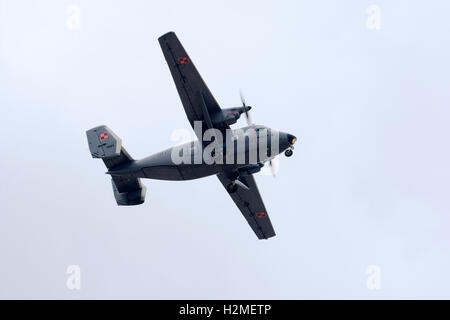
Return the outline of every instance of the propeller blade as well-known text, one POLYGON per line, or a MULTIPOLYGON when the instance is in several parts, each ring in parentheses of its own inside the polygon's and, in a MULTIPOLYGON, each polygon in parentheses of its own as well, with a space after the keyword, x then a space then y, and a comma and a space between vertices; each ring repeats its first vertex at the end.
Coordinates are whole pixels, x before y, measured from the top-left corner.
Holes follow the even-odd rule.
POLYGON ((252 126, 253 125, 251 120, 250 115, 247 109, 245 109, 245 114, 248 126, 252 126))
POLYGON ((249 187, 242 182, 238 179, 237 179, 233 182, 235 182, 235 184, 242 188, 246 190, 249 190, 249 187))
POLYGON ((244 107, 246 106, 245 97, 243 94, 243 93, 240 89, 239 91, 241 102, 244 107))
POLYGON ((249 111, 251 107, 247 107, 245 97, 242 91, 240 89, 239 91, 240 97, 242 105, 243 105, 243 109, 245 114, 248 126, 252 126, 253 125, 251 120, 250 115, 248 111, 249 111))
POLYGON ((270 169, 273 177, 276 177, 276 171, 277 171, 275 167, 275 163, 271 160, 269 162, 270 169))

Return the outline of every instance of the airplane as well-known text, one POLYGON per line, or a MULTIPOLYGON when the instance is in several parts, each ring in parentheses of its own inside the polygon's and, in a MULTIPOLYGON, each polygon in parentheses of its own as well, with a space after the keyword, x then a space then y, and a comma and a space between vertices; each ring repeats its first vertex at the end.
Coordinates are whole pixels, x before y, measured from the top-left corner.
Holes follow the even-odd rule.
POLYGON ((251 123, 249 112, 252 107, 247 105, 241 93, 242 106, 222 109, 215 99, 200 75, 175 33, 169 31, 158 39, 188 119, 195 132, 198 140, 176 146, 139 160, 133 159, 122 145, 121 139, 104 124, 86 131, 89 148, 93 158, 101 158, 109 171, 105 172, 111 176, 114 196, 119 206, 139 205, 145 202, 146 187, 141 183, 141 178, 178 181, 195 179, 216 175, 227 191, 256 235, 258 239, 266 239, 276 236, 275 232, 253 176, 267 163, 273 168, 272 159, 283 151, 287 157, 292 156, 294 145, 297 139, 294 135, 251 123), (231 130, 230 125, 235 124, 243 113, 247 117, 248 126, 231 130), (188 161, 180 161, 179 156, 183 159, 188 161))

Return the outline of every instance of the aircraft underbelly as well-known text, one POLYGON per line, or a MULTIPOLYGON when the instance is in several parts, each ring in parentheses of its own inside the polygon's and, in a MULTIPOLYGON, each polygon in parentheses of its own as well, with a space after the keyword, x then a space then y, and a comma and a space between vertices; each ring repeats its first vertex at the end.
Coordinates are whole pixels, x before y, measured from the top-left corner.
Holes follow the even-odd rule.
POLYGON ((184 180, 180 172, 177 167, 177 166, 166 165, 162 165, 160 166, 156 166, 146 167, 142 169, 145 178, 153 179, 168 180, 184 180))
POLYGON ((153 179, 166 180, 188 180, 200 178, 216 174, 220 172, 220 167, 215 165, 196 164, 192 164, 188 165, 184 164, 185 165, 166 165, 146 167, 142 169, 145 178, 153 179))
POLYGON ((219 173, 221 168, 217 165, 197 164, 198 165, 195 164, 191 165, 180 165, 179 168, 185 180, 195 179, 204 177, 212 175, 219 173))

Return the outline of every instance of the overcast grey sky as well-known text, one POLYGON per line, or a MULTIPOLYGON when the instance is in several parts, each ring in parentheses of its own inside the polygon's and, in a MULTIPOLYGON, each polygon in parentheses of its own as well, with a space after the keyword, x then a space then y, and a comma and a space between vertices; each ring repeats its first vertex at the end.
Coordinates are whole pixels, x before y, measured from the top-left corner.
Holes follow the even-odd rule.
POLYGON ((285 298, 450 298, 449 135, 449 2, 392 0, 298 1, 38 1, 0 0, 0 120, 2 182, 0 186, 0 298, 229 298, 270 299, 285 298), (239 106, 239 87, 245 92, 254 122, 295 134, 300 140, 291 159, 280 156, 277 178, 258 174, 256 179, 278 236, 259 242, 216 177, 184 182, 143 180, 148 190, 145 204, 134 207, 117 207, 102 161, 91 159, 84 131, 104 123, 122 138, 124 146, 134 158, 141 158, 176 144, 170 139, 174 130, 190 127, 156 38, 168 31, 175 31, 219 103, 224 107, 239 106), (66 268, 72 264, 81 267, 81 290, 68 290, 66 268), (382 285, 371 291, 367 286, 367 267, 377 265, 382 285), (371 4, 380 10, 380 29, 369 29, 367 9, 371 4), (73 21, 74 10, 80 10, 80 25, 73 21))

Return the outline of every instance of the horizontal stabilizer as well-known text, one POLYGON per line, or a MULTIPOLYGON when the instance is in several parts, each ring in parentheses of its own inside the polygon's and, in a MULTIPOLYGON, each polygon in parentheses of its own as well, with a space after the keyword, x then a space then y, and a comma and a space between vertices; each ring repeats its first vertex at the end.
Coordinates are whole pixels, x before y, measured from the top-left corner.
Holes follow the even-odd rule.
POLYGON ((144 203, 145 199, 146 191, 146 186, 142 185, 140 179, 136 178, 131 178, 113 177, 112 182, 113 190, 116 201, 119 206, 123 206, 138 205, 144 203))

